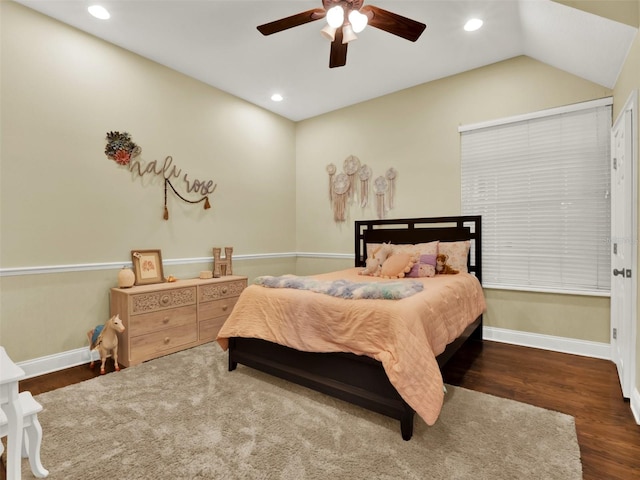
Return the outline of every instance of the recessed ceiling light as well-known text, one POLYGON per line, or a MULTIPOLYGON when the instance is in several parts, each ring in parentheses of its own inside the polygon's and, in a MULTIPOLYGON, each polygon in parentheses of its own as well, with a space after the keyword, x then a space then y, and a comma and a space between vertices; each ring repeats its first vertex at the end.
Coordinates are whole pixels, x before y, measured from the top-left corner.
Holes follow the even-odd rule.
POLYGON ((283 100, 283 96, 280 94, 276 93, 271 96, 271 100, 275 102, 279 102, 283 100))
POLYGON ((480 19, 475 18, 473 19, 468 20, 464 27, 464 30, 469 32, 478 30, 478 29, 482 27, 483 23, 484 22, 480 19))
POLYGON ((93 5, 88 7, 88 10, 91 15, 99 19, 105 20, 110 18, 110 13, 103 7, 99 5, 93 5))

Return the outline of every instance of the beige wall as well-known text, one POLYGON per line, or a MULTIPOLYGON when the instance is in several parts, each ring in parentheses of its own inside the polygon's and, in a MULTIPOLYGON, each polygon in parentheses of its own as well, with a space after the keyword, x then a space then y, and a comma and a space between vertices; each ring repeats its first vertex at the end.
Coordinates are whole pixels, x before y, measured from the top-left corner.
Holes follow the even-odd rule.
MULTIPOLYGON (((637 34, 622 71, 614 88, 614 119, 617 117, 621 109, 625 104, 630 95, 633 90, 640 91, 640 34, 637 34)), ((640 317, 636 318, 637 325, 636 334, 636 389, 640 389, 640 317)), ((636 0, 637 9, 637 13, 640 13, 640 0, 636 0)), ((638 296, 639 304, 636 311, 640 312, 640 290, 638 296)), ((640 140, 640 125, 637 125, 638 131, 638 137, 640 140)), ((640 262, 636 266, 635 270, 639 272, 640 262)), ((640 259, 640 247, 637 254, 638 259, 640 259)), ((637 209, 637 212, 640 216, 640 204, 637 209)), ((640 225, 640 218, 637 224, 640 225)), ((640 180, 637 184, 640 185, 640 180)))
POLYGON ((640 19, 640 12, 637 6, 637 0, 554 0, 554 1, 571 7, 580 9, 590 13, 614 20, 638 28, 640 19))
MULTIPOLYGON (((236 255, 295 251, 295 123, 11 2, 1 2, 1 65, 0 109, 2 113, 0 163, 0 264, 3 269, 129 262, 131 249, 160 248, 165 261, 211 257, 212 246, 233 246, 236 255), (192 178, 212 180, 218 185, 211 198, 211 209, 188 205, 169 195, 170 220, 163 221, 163 178, 137 178, 104 155, 106 131, 128 131, 142 148, 141 160, 148 162, 173 156, 174 163, 192 178)), ((1 277, 0 342, 16 362, 86 346, 85 332, 108 318, 108 289, 116 284, 117 270, 90 270, 42 275, 6 276, 1 277)), ((251 275, 295 270, 295 257, 275 261, 253 260, 235 262, 235 273, 251 275)), ((213 263, 165 266, 165 272, 191 278, 213 263)), ((184 194, 184 186, 180 180, 173 183, 184 194)))
MULTIPOLYGON (((297 123, 297 191, 297 249, 303 252, 333 252, 348 253, 353 251, 353 220, 375 218, 373 205, 362 210, 354 204, 350 209, 347 223, 335 225, 328 201, 326 165, 333 161, 341 172, 344 159, 352 154, 373 168, 374 178, 393 166, 398 172, 396 206, 387 216, 397 218, 460 214, 460 140, 458 126, 609 96, 612 91, 526 57, 520 57, 452 77, 422 85, 297 123)), ((609 298, 581 297, 539 293, 487 290, 488 310, 484 320, 488 326, 597 342, 609 342, 609 298)), ((303 270, 312 260, 298 259, 298 268, 303 270)))

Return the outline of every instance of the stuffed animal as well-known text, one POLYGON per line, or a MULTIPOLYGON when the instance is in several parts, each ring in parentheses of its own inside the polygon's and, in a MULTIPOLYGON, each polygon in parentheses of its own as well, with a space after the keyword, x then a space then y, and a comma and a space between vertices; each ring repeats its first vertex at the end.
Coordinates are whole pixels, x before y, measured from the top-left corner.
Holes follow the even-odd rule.
POLYGON ((411 271, 411 269, 417 260, 417 257, 408 253, 397 253, 388 257, 382 265, 378 276, 390 279, 402 278, 411 271))
MULTIPOLYGON (((96 349, 99 353, 101 361, 100 374, 105 374, 105 364, 108 354, 111 353, 115 364, 115 370, 120 371, 117 354, 118 348, 118 338, 117 333, 123 333, 125 328, 118 314, 110 318, 104 325, 100 325, 86 333, 90 342, 90 352, 96 349)), ((94 365, 93 359, 90 364, 91 369, 94 365)))
POLYGON ((447 255, 442 253, 437 255, 436 260, 436 274, 455 274, 459 273, 459 271, 451 267, 446 263, 448 259, 447 255))
POLYGON ((392 252, 392 247, 390 243, 383 243, 373 250, 371 257, 367 258, 365 268, 358 273, 361 275, 366 275, 377 276, 383 264, 387 258, 392 252))

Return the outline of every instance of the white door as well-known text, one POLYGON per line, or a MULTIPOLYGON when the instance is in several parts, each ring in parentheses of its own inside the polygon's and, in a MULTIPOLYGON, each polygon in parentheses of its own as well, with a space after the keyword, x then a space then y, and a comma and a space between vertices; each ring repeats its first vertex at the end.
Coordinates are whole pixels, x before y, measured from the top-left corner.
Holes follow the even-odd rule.
POLYGON ((636 222, 636 182, 637 168, 636 153, 637 143, 636 138, 637 93, 634 92, 618 117, 612 129, 611 188, 612 249, 611 254, 612 279, 611 284, 611 335, 612 359, 616 364, 624 397, 629 399, 634 388, 635 372, 636 304, 637 281, 636 260, 637 231, 636 222))

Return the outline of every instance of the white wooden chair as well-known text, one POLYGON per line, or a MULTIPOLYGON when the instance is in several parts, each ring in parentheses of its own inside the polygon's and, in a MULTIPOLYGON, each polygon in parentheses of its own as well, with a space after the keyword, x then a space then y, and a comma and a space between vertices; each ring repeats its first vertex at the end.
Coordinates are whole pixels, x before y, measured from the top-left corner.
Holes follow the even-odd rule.
MULTIPOLYGON (((26 391, 19 394, 19 400, 23 415, 23 425, 22 458, 28 458, 33 475, 38 478, 44 478, 48 476, 49 472, 42 465, 40 458, 40 450, 42 438, 42 429, 38 419, 37 415, 43 408, 32 396, 30 392, 26 391)), ((3 410, 0 407, 0 439, 8 435, 8 425, 7 418, 3 410)), ((0 442, 0 456, 4 449, 2 442, 0 442)))

